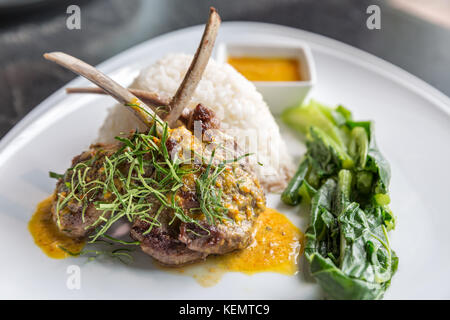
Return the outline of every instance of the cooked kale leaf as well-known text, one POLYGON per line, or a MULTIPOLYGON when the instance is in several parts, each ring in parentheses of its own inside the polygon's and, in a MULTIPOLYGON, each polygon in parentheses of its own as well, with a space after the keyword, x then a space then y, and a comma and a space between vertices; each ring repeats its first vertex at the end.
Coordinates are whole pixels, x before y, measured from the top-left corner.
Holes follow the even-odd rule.
POLYGON ((286 123, 297 130, 307 134, 307 151, 306 156, 300 167, 302 174, 296 177, 296 183, 292 183, 284 193, 283 201, 291 205, 297 204, 285 201, 287 193, 304 201, 311 199, 310 224, 306 232, 305 256, 310 263, 310 271, 331 299, 381 299, 398 267, 398 258, 390 246, 387 232, 395 227, 395 218, 388 206, 390 199, 388 195, 390 176, 390 167, 376 145, 373 122, 367 121, 353 122, 351 112, 341 106, 333 109, 313 102, 308 105, 287 110, 283 116, 286 123))

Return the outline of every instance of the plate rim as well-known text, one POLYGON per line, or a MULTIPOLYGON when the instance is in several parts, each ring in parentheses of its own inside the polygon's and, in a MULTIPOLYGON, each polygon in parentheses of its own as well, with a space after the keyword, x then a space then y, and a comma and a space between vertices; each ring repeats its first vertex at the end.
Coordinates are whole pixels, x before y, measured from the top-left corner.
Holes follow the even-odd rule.
MULTIPOLYGON (((270 29, 271 33, 282 33, 284 37, 291 37, 297 40, 306 41, 313 48, 325 50, 329 53, 342 59, 356 63, 362 67, 382 75, 396 82, 400 85, 421 96, 430 102, 450 119, 450 97, 418 77, 403 69, 383 59, 356 47, 323 35, 297 28, 276 24, 246 21, 227 21, 222 23, 221 29, 241 28, 247 30, 270 29)), ((36 106, 9 130, 0 140, 0 157, 11 143, 36 120, 58 102, 66 96, 65 88, 69 86, 75 86, 80 82, 86 81, 83 77, 78 76, 55 91, 36 106)), ((95 67, 107 74, 113 71, 123 56, 131 56, 152 43, 167 41, 180 34, 194 32, 203 29, 205 25, 201 24, 168 32, 144 41, 133 46, 107 59, 95 66, 95 67)))

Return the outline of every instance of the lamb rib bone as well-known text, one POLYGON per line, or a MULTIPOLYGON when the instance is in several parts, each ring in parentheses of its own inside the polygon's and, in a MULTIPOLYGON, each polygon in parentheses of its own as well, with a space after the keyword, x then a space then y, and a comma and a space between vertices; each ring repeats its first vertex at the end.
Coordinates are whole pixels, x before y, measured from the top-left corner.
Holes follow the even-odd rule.
POLYGON ((161 135, 163 130, 161 124, 164 122, 155 114, 153 110, 140 100, 127 89, 123 87, 109 77, 90 65, 74 57, 62 52, 54 52, 50 53, 45 53, 44 56, 46 59, 54 62, 86 78, 101 88, 106 92, 113 97, 120 103, 130 108, 140 120, 144 122, 149 127, 156 123, 156 128, 159 135, 161 135))
MULTIPOLYGON (((171 103, 167 100, 162 98, 157 94, 149 91, 137 89, 133 89, 129 88, 128 90, 133 94, 140 99, 150 107, 166 107, 171 103)), ((79 93, 84 94, 84 93, 89 94, 109 94, 102 89, 98 87, 71 87, 66 89, 66 93, 71 94, 75 93, 75 94, 79 93)))
POLYGON ((170 109, 169 113, 165 119, 168 123, 170 127, 173 127, 187 105, 190 101, 200 80, 208 62, 212 51, 221 21, 220 17, 216 10, 212 7, 211 7, 208 21, 205 27, 203 35, 199 46, 196 52, 189 68, 182 82, 170 103, 170 109))

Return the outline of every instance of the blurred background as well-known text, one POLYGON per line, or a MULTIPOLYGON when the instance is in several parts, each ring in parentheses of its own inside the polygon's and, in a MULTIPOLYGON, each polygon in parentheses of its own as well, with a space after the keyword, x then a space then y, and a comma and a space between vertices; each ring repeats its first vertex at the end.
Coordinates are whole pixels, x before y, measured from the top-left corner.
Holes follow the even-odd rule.
POLYGON ((242 20, 272 23, 303 29, 335 39, 367 51, 408 71, 450 96, 450 0, 125 0, 93 0, 89 1, 43 0, 0 0, 0 139, 16 123, 34 107, 56 90, 76 76, 72 73, 47 62, 42 57, 42 53, 56 50, 65 51, 95 65, 136 44, 167 32, 190 26, 204 23, 210 5, 215 6, 219 11, 224 21, 242 20), (371 3, 381 7, 381 30, 370 30, 366 28, 367 8, 371 3), (68 30, 66 26, 67 7, 74 4, 81 8, 81 30, 68 30))

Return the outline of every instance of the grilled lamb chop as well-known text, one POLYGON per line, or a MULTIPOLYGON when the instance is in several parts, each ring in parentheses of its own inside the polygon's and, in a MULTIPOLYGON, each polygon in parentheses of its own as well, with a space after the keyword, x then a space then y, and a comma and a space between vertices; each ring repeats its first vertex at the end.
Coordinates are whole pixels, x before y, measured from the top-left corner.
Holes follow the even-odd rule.
MULTIPOLYGON (((241 154, 235 142, 230 149, 226 144, 232 139, 219 131, 211 133, 211 129, 219 128, 213 112, 199 104, 188 117, 184 124, 191 129, 200 120, 201 136, 197 137, 178 120, 190 100, 209 58, 220 21, 219 15, 212 9, 199 47, 180 87, 168 106, 167 124, 173 129, 168 130, 156 113, 130 92, 96 69, 77 59, 62 53, 51 53, 43 56, 89 79, 106 92, 133 111, 137 117, 151 128, 146 144, 140 144, 139 159, 129 158, 129 162, 122 160, 113 165, 109 159, 134 147, 131 140, 141 136, 133 133, 129 139, 113 146, 92 146, 90 150, 75 158, 73 164, 84 167, 83 173, 71 174, 72 167, 57 184, 54 211, 55 221, 61 230, 74 237, 85 236, 99 228, 107 228, 112 222, 117 205, 128 206, 120 199, 126 190, 125 184, 140 182, 140 190, 147 190, 144 198, 140 198, 138 204, 142 210, 132 216, 133 222, 131 236, 140 242, 143 251, 166 265, 178 265, 204 258, 209 254, 221 254, 245 247, 250 243, 253 225, 258 215, 265 207, 265 197, 257 179, 246 164, 239 162, 241 154), (167 151, 173 159, 180 159, 183 167, 182 181, 172 185, 163 192, 154 189, 161 183, 172 177, 170 171, 173 167, 160 168, 168 163, 167 151), (104 184, 114 189, 114 196, 104 192, 104 184), (138 171, 133 171, 132 163, 140 167, 138 171), (92 185, 90 181, 95 181, 93 190, 88 187, 92 185), (150 152, 150 148, 155 148, 155 153, 150 152), (69 198, 76 201, 70 204, 69 198), (105 171, 106 163, 110 169, 105 171), (165 177, 160 172, 167 172, 165 177), (100 201, 103 206, 97 206, 100 201)), ((130 220, 128 210, 122 209, 130 220)))
MULTIPOLYGON (((263 210, 265 203, 264 194, 257 180, 247 165, 234 161, 223 166, 224 170, 214 181, 214 188, 221 191, 220 205, 226 212, 225 219, 213 222, 208 221, 201 207, 202 195, 198 188, 198 182, 211 163, 197 159, 184 167, 192 169, 182 177, 183 185, 175 193, 176 202, 186 215, 193 217, 196 222, 188 222, 176 219, 173 208, 165 207, 159 213, 162 203, 154 196, 147 197, 146 202, 153 205, 145 218, 138 217, 134 220, 131 232, 131 237, 140 242, 142 250, 165 265, 178 265, 205 258, 208 254, 222 254, 247 247, 250 242, 254 223, 259 213, 263 210), (150 219, 159 225, 151 227, 150 219)), ((84 193, 82 188, 73 188, 72 184, 79 185, 81 174, 85 184, 96 180, 104 183, 107 178, 105 174, 105 157, 111 158, 117 151, 124 147, 123 143, 115 145, 94 145, 87 151, 74 158, 72 166, 58 183, 56 190, 57 198, 53 206, 53 214, 54 220, 63 232, 72 237, 85 237, 102 224, 101 216, 107 219, 109 215, 108 211, 96 210, 95 201, 108 202, 115 200, 114 196, 95 191, 84 193), (76 194, 65 206, 61 204, 71 190, 76 194), (85 202, 74 200, 88 198, 85 202), (78 167, 82 168, 77 172, 73 169, 78 167)), ((215 135, 215 142, 206 144, 192 136, 191 132, 183 126, 172 130, 165 147, 182 161, 186 150, 191 150, 207 159, 212 159, 211 164, 215 169, 228 159, 227 150, 216 149, 218 141, 215 135)), ((156 179, 153 168, 145 165, 144 178, 156 179)), ((125 163, 116 168, 122 175, 126 175, 130 166, 125 163)), ((240 154, 238 149, 232 149, 232 159, 237 159, 240 154)), ((115 187, 122 193, 122 184, 115 182, 115 187)), ((201 128, 207 128, 212 125, 200 122, 201 128)), ((202 106, 202 111, 212 115, 206 108, 202 106)), ((217 123, 214 118, 208 120, 217 123)), ((192 153, 187 151, 188 156, 192 153)))

